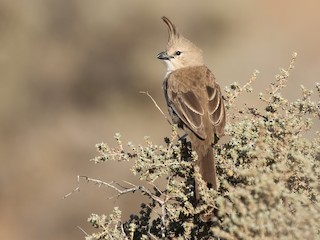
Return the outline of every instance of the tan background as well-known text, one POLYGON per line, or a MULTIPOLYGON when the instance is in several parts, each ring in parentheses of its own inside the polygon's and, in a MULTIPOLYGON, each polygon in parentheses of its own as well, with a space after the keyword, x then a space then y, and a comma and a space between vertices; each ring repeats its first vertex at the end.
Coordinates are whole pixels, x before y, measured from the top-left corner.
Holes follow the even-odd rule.
MULTIPOLYGON (((154 142, 161 145, 163 137, 170 133, 170 127, 145 95, 138 94, 142 90, 149 91, 165 110, 161 86, 165 68, 155 57, 157 53, 164 49, 167 38, 167 31, 160 18, 163 14, 172 19, 183 33, 204 50, 207 65, 213 70, 221 86, 225 86, 235 81, 245 83, 255 68, 261 71, 259 79, 255 84, 256 93, 262 91, 273 79, 279 68, 287 66, 291 53, 296 50, 299 54, 297 62, 285 94, 292 100, 298 95, 297 87, 302 83, 311 88, 320 79, 320 6, 319 1, 256 1, 252 0, 226 1, 155 1, 94 0, 88 1, 36 0, 22 1, 0 0, 0 138, 0 239, 84 239, 84 234, 75 226, 80 226, 89 233, 93 230, 85 220, 92 212, 108 214, 113 206, 120 206, 126 216, 138 208, 139 194, 131 195, 117 199, 107 200, 115 193, 83 183, 81 191, 64 200, 60 198, 76 186, 76 176, 80 174, 100 178, 106 181, 126 179, 134 182, 125 164, 111 164, 95 165, 88 160, 96 155, 94 144, 103 141, 113 144, 113 134, 120 131, 125 141, 143 143, 143 136, 149 135, 154 142)), ((249 102, 252 98, 243 96, 242 101, 249 102)))

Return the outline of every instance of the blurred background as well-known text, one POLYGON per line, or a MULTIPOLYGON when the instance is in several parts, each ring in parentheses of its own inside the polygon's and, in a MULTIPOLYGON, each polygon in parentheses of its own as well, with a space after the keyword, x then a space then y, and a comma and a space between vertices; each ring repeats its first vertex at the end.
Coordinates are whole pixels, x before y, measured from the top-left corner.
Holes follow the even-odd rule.
MULTIPOLYGON (((163 138, 171 132, 170 127, 148 97, 138 92, 148 90, 166 113, 162 84, 165 68, 164 64, 156 59, 156 55, 165 48, 167 37, 167 28, 161 20, 162 15, 169 17, 184 35, 204 50, 206 64, 215 74, 218 82, 223 87, 237 81, 243 84, 249 79, 255 68, 262 72, 254 86, 256 94, 263 91, 282 67, 287 67, 293 50, 298 52, 298 58, 284 95, 293 100, 300 95, 300 83, 312 89, 320 74, 320 1, 256 1, 252 0, 232 1, 195 1, 191 3, 182 0, 168 1, 123 1, 94 0, 88 1, 36 0, 22 1, 0 0, 0 138, 0 239, 84 239, 84 233, 77 229, 78 225, 90 234, 94 229, 85 221, 91 213, 109 214, 114 206, 119 206, 123 211, 124 219, 139 209, 139 193, 109 200, 116 192, 81 182, 81 191, 62 201, 62 197, 76 187, 76 175, 84 175, 101 179, 105 181, 120 180, 135 181, 126 164, 110 163, 95 165, 88 160, 97 155, 94 144, 104 141, 115 147, 114 134, 119 131, 123 136, 123 142, 131 141, 137 144, 144 142, 143 137, 147 135, 157 144, 163 144, 163 138)), ((256 95, 240 96, 241 101, 258 103, 256 95)))

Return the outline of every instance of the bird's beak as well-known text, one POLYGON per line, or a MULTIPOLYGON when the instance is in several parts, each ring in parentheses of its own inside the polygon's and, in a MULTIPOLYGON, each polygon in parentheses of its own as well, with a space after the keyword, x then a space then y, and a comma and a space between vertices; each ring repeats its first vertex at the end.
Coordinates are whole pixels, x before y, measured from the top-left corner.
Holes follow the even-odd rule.
POLYGON ((169 60, 170 58, 170 57, 167 53, 166 51, 162 51, 164 52, 160 52, 157 56, 158 59, 163 60, 169 60))

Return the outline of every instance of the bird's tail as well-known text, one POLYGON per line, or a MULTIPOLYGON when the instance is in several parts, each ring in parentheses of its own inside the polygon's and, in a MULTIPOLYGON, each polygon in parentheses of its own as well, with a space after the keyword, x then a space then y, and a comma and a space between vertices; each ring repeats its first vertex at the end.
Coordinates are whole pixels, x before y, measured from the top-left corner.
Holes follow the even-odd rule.
MULTIPOLYGON (((197 138, 192 140, 192 146, 193 150, 197 153, 198 157, 197 164, 198 165, 200 174, 204 182, 206 182, 208 187, 217 190, 216 169, 215 161, 211 144, 211 142, 204 140, 202 140, 197 138)), ((197 181, 195 187, 196 187, 195 191, 196 195, 196 199, 199 200, 198 185, 197 181)))
MULTIPOLYGON (((199 172, 202 178, 202 179, 207 185, 210 188, 217 190, 216 170, 215 161, 211 144, 206 144, 206 141, 205 141, 198 139, 194 144, 194 145, 193 149, 197 152, 198 156, 197 164, 199 168, 199 172)), ((214 216, 214 212, 205 212, 200 215, 201 221, 206 222, 211 221, 212 217, 214 216)), ((195 186, 195 190, 196 204, 199 204, 201 202, 201 198, 199 192, 199 184, 196 179, 195 186)))

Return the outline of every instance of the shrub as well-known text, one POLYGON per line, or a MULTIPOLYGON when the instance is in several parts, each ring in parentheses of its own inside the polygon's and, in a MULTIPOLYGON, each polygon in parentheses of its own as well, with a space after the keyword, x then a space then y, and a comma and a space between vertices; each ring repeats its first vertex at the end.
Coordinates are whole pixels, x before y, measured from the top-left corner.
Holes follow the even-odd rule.
POLYGON ((155 145, 149 138, 145 138, 145 144, 136 146, 130 142, 125 148, 118 133, 115 137, 118 146, 112 148, 104 143, 96 144, 99 155, 92 160, 97 164, 112 160, 123 161, 135 161, 131 170, 141 181, 141 185, 128 184, 128 187, 122 187, 116 183, 109 183, 85 177, 89 181, 113 188, 120 196, 130 192, 139 192, 148 197, 149 201, 141 204, 141 211, 121 223, 121 212, 117 207, 109 216, 92 214, 89 220, 98 232, 86 237, 87 240, 98 239, 314 239, 319 238, 320 220, 319 189, 320 175, 320 133, 313 128, 313 121, 318 121, 320 116, 319 105, 313 98, 320 98, 320 84, 316 83, 316 94, 301 85, 301 98, 290 103, 280 92, 285 87, 296 57, 295 52, 287 69, 282 69, 265 93, 260 93, 258 97, 264 107, 260 109, 248 104, 240 108, 233 103, 241 93, 252 90, 252 83, 256 80, 258 72, 254 73, 251 79, 242 88, 237 82, 225 89, 225 98, 228 111, 228 122, 225 134, 231 137, 227 143, 213 146, 217 162, 217 172, 220 184, 218 192, 208 188, 201 180, 197 167, 193 167, 197 155, 191 150, 190 143, 185 139, 180 139, 175 127, 172 128, 172 134, 163 145, 155 145), (194 195, 194 181, 196 177, 201 183, 199 187, 203 204, 196 206, 194 195), (201 221, 198 215, 213 212, 215 217, 211 222, 207 223, 201 221), (156 184, 161 179, 167 183, 164 189, 159 189, 156 184), (314 135, 307 137, 308 132, 314 135), (146 185, 142 184, 146 181, 150 184, 146 185))

